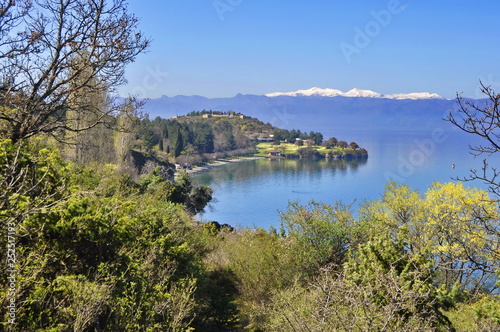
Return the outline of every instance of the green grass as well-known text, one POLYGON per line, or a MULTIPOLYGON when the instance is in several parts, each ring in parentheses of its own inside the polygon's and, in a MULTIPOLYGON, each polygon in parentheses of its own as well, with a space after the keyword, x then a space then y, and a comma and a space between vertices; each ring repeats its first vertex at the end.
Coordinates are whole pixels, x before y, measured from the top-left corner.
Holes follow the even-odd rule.
MULTIPOLYGON (((268 156, 270 151, 278 150, 282 152, 283 154, 288 155, 296 155, 299 153, 296 151, 307 146, 298 146, 294 144, 290 143, 285 143, 283 142, 279 145, 273 145, 273 143, 260 143, 256 146, 257 148, 257 156, 261 156, 265 157, 268 156)), ((339 147, 329 148, 322 146, 314 145, 316 146, 311 146, 320 153, 324 155, 332 151, 338 151, 342 154, 353 150, 349 148, 344 149, 339 147)))
MULTIPOLYGON (((288 155, 296 155, 298 150, 306 146, 298 146, 294 144, 290 143, 282 143, 279 145, 274 145, 271 143, 259 143, 257 146, 257 151, 258 151, 257 155, 262 156, 268 156, 270 151, 278 150, 282 152, 283 154, 288 155)), ((313 146, 313 148, 317 150, 321 153, 325 153, 331 151, 322 146, 313 146)))

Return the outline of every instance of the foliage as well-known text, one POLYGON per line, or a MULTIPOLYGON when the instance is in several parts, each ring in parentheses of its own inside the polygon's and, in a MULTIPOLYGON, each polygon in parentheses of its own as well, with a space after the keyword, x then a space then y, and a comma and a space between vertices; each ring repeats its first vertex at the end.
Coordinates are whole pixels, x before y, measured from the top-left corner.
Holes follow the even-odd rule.
POLYGON ((172 192, 169 200, 175 203, 179 203, 183 204, 188 211, 194 214, 202 211, 212 198, 212 189, 207 186, 202 186, 198 187, 193 185, 192 180, 186 172, 181 172, 176 179, 174 183, 172 192))
POLYGON ((477 299, 467 302, 457 304, 455 308, 445 313, 457 328, 457 331, 496 331, 500 325, 500 299, 496 296, 482 296, 477 299))
MULTIPOLYGON (((242 131, 242 127, 249 123, 260 123, 256 120, 252 119, 243 119, 233 116, 224 116, 212 118, 201 118, 197 112, 193 112, 188 116, 169 120, 158 117, 151 121, 145 118, 142 122, 142 136, 146 138, 150 142, 149 147, 151 148, 155 145, 165 141, 168 150, 172 156, 178 160, 183 160, 188 163, 192 163, 201 157, 202 159, 211 154, 226 153, 243 150, 253 151, 253 147, 247 135, 242 131)), ((200 114, 213 114, 200 112, 200 114)))
MULTIPOLYGON (((4 175, 21 179, 23 186, 5 188, 6 204, 2 206, 2 215, 11 215, 11 220, 16 221, 17 240, 16 298, 17 308, 16 327, 20 330, 52 329, 85 331, 91 329, 114 330, 161 330, 184 331, 190 327, 200 306, 198 302, 210 293, 202 287, 212 287, 206 282, 200 282, 207 279, 194 245, 190 244, 191 218, 182 205, 171 202, 172 188, 164 178, 152 175, 140 184, 134 183, 128 175, 117 173, 117 166, 85 167, 63 162, 55 150, 33 146, 17 146, 4 139, 2 153, 6 161, 16 160, 16 167, 24 176, 8 173, 8 163, 2 164, 4 175), (37 186, 28 186, 28 176, 33 182, 37 186)), ((199 208, 205 203, 195 200, 207 193, 195 192, 186 196, 191 205, 199 208)), ((0 298, 4 305, 9 299, 3 287, 0 298)), ((5 248, 7 237, 2 227, 1 243, 5 248)), ((7 280, 7 271, 2 269, 1 280, 7 280)), ((177 183, 179 193, 186 188, 177 183)), ((203 321, 198 325, 206 328, 208 323, 203 321)), ((4 177, 3 184, 13 183, 4 177)), ((2 309, 2 318, 7 312, 2 309)), ((222 300, 220 306, 227 302, 222 300)))
POLYGON ((388 239, 379 238, 361 245, 345 264, 345 270, 340 272, 327 268, 320 269, 319 274, 306 284, 297 283, 283 291, 277 292, 269 309, 269 319, 266 324, 267 330, 278 331, 353 331, 399 331, 403 330, 422 331, 430 331, 436 328, 450 326, 447 318, 440 312, 429 272, 429 262, 423 257, 413 257, 405 253, 403 246, 388 239))
POLYGON ((276 128, 273 133, 275 139, 277 140, 289 142, 295 142, 299 137, 301 141, 302 140, 312 140, 314 143, 314 145, 321 145, 323 141, 323 136, 320 132, 316 132, 312 131, 309 134, 295 129, 289 130, 276 128))
POLYGON ((337 146, 338 141, 337 138, 333 137, 332 137, 322 143, 322 145, 328 148, 331 148, 337 146))
POLYGON ((0 88, 0 125, 2 137, 10 139, 14 142, 41 134, 49 134, 63 141, 67 140, 66 134, 83 132, 105 121, 107 117, 122 108, 111 102, 99 103, 94 100, 123 83, 124 68, 149 46, 149 42, 137 28, 138 19, 127 11, 127 3, 122 0, 97 2, 81 0, 72 0, 61 2, 50 0, 40 1, 2 1, 0 13, 0 22, 2 29, 0 36, 0 70, 3 76, 0 88))
POLYGON ((323 266, 327 265, 340 266, 344 261, 352 239, 351 235, 356 231, 351 227, 354 223, 348 206, 345 206, 339 203, 334 206, 318 203, 313 201, 308 204, 303 206, 297 202, 293 202, 289 204, 287 211, 281 213, 281 231, 289 240, 288 246, 292 254, 297 265, 297 272, 307 274, 313 274, 323 266))
MULTIPOLYGON (((332 205, 314 202, 303 205, 293 201, 281 215, 281 230, 239 230, 213 222, 202 225, 193 222, 192 215, 205 207, 212 195, 211 188, 196 186, 185 172, 171 182, 162 167, 156 167, 136 181, 116 165, 78 165, 63 160, 58 151, 39 140, 14 143, 10 140, 1 140, 0 150, 2 178, 2 214, 8 222, 15 222, 17 234, 16 328, 23 330, 173 330, 231 331, 244 328, 258 330, 413 330, 494 329, 498 321, 498 300, 495 296, 498 265, 498 207, 484 191, 466 188, 460 183, 435 184, 423 195, 404 185, 389 183, 381 200, 366 203, 355 219, 349 207, 339 203, 332 205)), ((1 288, 2 316, 6 322, 7 288, 1 288)), ((7 236, 3 227, 1 242, 6 247, 7 236)), ((6 281, 8 271, 1 270, 0 277, 6 281)))
POLYGON ((436 265, 439 281, 451 289, 458 282, 462 289, 474 292, 492 291, 496 288, 495 283, 497 279, 495 271, 499 269, 497 257, 499 253, 498 210, 497 204, 491 201, 487 192, 477 189, 470 189, 464 188, 462 183, 448 183, 444 184, 436 183, 422 196, 408 187, 391 182, 387 187, 382 200, 372 202, 363 208, 361 214, 363 219, 379 221, 373 232, 382 229, 388 229, 396 236, 402 233, 407 234, 410 250, 414 252, 429 252, 436 265))
POLYGON ((449 321, 440 310, 441 304, 436 290, 433 284, 432 267, 433 262, 429 259, 425 253, 408 253, 405 248, 407 244, 405 239, 393 240, 382 235, 359 246, 356 252, 345 265, 345 277, 356 285, 361 286, 370 298, 374 305, 384 307, 389 306, 392 314, 383 318, 385 324, 389 324, 394 327, 404 326, 407 320, 415 319, 426 323, 433 327, 450 325, 449 321), (394 284, 399 285, 394 288, 394 284))
POLYGON ((348 148, 333 147, 331 148, 324 145, 322 146, 314 146, 303 148, 296 144, 281 142, 277 147, 275 142, 271 144, 267 143, 260 143, 256 146, 258 151, 258 155, 263 156, 268 156, 271 151, 278 149, 281 153, 281 155, 291 158, 297 157, 306 158, 323 158, 342 159, 363 158, 367 158, 368 154, 367 150, 362 148, 355 150, 348 148))
POLYGON ((316 150, 311 147, 305 147, 297 150, 297 152, 300 158, 317 158, 321 156, 321 154, 316 150))
POLYGON ((207 255, 205 262, 210 270, 219 271, 226 271, 230 273, 230 285, 235 288, 237 296, 234 302, 238 304, 239 313, 238 318, 243 325, 257 327, 262 325, 266 318, 266 307, 274 290, 284 287, 292 282, 295 275, 296 269, 293 265, 294 261, 290 257, 286 239, 281 238, 277 234, 269 233, 261 229, 254 230, 246 229, 238 232, 225 228, 211 236, 214 241, 214 249, 207 255))

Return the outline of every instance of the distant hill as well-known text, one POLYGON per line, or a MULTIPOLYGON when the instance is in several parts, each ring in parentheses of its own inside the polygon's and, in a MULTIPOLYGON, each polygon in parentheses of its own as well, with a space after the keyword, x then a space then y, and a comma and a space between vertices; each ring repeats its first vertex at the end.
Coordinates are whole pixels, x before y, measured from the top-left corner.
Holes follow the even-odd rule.
MULTIPOLYGON (((253 155, 256 151, 256 146, 258 142, 276 143, 286 142, 294 148, 288 148, 281 156, 289 156, 306 157, 298 153, 303 151, 297 151, 298 147, 322 145, 324 137, 320 132, 311 131, 307 133, 299 130, 289 130, 278 128, 254 118, 232 111, 225 112, 215 111, 194 111, 182 116, 175 116, 168 119, 156 117, 152 120, 148 117, 141 120, 138 135, 140 139, 135 145, 137 150, 150 152, 154 155, 162 156, 180 164, 199 164, 211 160, 239 156, 253 155)), ((359 147, 358 143, 352 142, 349 147, 346 141, 338 141, 335 137, 334 141, 330 140, 320 151, 322 157, 327 155, 332 158, 351 157, 365 157, 367 153, 359 147)), ((270 146, 270 151, 275 150, 274 146, 270 146)))
POLYGON ((448 100, 431 93, 421 93, 382 95, 372 91, 355 89, 345 93, 338 90, 313 88, 289 93, 273 93, 265 95, 247 95, 239 94, 230 98, 208 98, 200 96, 177 96, 173 97, 163 96, 159 98, 149 100, 144 107, 144 111, 149 114, 151 119, 157 116, 168 118, 177 115, 182 115, 195 110, 215 110, 224 111, 233 110, 286 129, 317 130, 321 131, 326 129, 330 131, 341 130, 424 130, 442 125, 442 119, 449 111, 457 107, 455 100, 448 100))

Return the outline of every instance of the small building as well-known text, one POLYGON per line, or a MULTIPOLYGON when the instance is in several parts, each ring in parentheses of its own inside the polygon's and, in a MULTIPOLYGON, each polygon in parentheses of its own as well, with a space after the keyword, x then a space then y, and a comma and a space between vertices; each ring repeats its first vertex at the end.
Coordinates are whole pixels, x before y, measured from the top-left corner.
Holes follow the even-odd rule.
POLYGON ((280 157, 282 156, 281 151, 277 150, 273 150, 269 152, 268 155, 272 157, 280 157))

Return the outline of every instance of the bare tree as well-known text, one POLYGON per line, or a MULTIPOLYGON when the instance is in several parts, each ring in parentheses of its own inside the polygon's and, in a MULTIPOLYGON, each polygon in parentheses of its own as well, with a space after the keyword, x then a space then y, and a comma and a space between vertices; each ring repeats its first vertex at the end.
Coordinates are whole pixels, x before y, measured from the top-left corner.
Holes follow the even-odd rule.
POLYGON ((460 94, 457 94, 458 110, 455 112, 450 112, 448 116, 445 120, 449 121, 463 131, 480 137, 484 140, 484 144, 476 145, 469 145, 469 149, 475 157, 484 156, 482 170, 472 170, 470 176, 461 180, 469 181, 474 180, 480 180, 487 184, 491 193, 500 196, 500 172, 494 167, 490 167, 487 158, 493 154, 500 152, 500 94, 497 94, 490 86, 486 86, 480 81, 481 91, 487 98, 483 102, 464 99, 460 94))
POLYGON ((120 84, 124 83, 124 68, 151 44, 137 29, 138 19, 127 12, 126 0, 41 0, 16 2, 7 0, 0 0, 0 74, 3 81, 0 90, 0 133, 3 137, 11 139, 15 142, 44 132, 61 140, 70 132, 81 132, 102 123, 109 115, 117 112, 120 106, 111 100, 105 104, 92 102, 82 96, 101 96, 108 92, 113 92, 120 84), (80 121, 81 114, 85 114, 85 121, 80 121))
POLYGON ((19 54, 22 50, 11 46, 17 42, 17 45, 22 40, 21 35, 17 35, 16 38, 9 38, 9 33, 15 28, 19 26, 22 21, 22 19, 28 12, 32 5, 30 0, 19 1, 7 0, 0 0, 0 58, 11 57, 16 54, 19 54))

